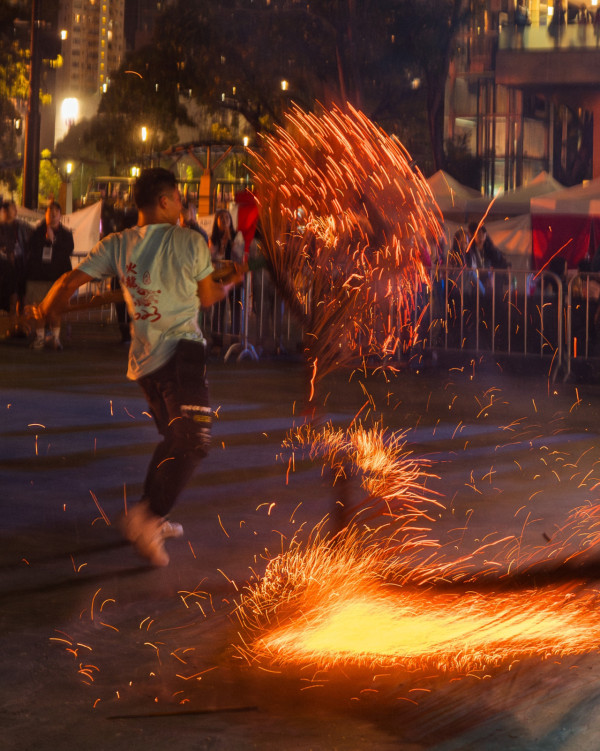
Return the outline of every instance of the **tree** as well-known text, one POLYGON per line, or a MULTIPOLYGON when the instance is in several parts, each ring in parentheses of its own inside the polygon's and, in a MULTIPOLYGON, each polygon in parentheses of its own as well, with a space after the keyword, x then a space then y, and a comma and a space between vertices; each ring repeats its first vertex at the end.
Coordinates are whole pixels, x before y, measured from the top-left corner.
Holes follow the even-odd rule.
POLYGON ((151 152, 163 149, 177 141, 176 123, 190 123, 187 112, 179 99, 180 86, 177 65, 178 61, 168 41, 161 45, 160 55, 154 48, 143 49, 128 57, 126 64, 111 76, 110 85, 101 100, 97 116, 90 126, 90 133, 100 154, 110 163, 117 174, 132 161, 143 156, 143 151, 151 152), (147 128, 148 142, 143 145, 141 137, 141 127, 147 128))
POLYGON ((397 28, 411 29, 409 33, 404 35, 403 42, 406 46, 406 51, 425 77, 427 115, 435 170, 443 168, 445 163, 444 150, 444 107, 445 89, 455 36, 462 23, 466 20, 468 13, 464 0, 419 0, 419 2, 398 2, 398 12, 395 19, 397 28))
POLYGON ((26 46, 27 29, 14 23, 15 16, 27 13, 24 2, 16 5, 4 0, 0 0, 0 181, 4 182, 10 190, 15 190, 17 183, 17 176, 21 169, 21 160, 17 152, 17 138, 23 126, 18 104, 26 99, 28 91, 28 76, 26 46))
POLYGON ((283 114, 292 101, 309 111, 319 104, 345 106, 347 101, 393 133, 400 133, 408 148, 436 168, 443 166, 444 90, 455 34, 463 17, 463 0, 315 0, 309 3, 290 0, 272 0, 267 5, 249 0, 195 0, 174 0, 159 19, 153 46, 129 58, 112 80, 98 113, 109 117, 114 138, 101 121, 95 135, 106 156, 112 147, 116 164, 125 157, 118 152, 132 149, 129 133, 142 123, 140 113, 160 134, 162 143, 175 136, 168 126, 185 120, 180 101, 184 92, 214 113, 225 108, 242 114, 258 134, 283 123, 283 114), (429 131, 428 145, 421 135, 429 131))

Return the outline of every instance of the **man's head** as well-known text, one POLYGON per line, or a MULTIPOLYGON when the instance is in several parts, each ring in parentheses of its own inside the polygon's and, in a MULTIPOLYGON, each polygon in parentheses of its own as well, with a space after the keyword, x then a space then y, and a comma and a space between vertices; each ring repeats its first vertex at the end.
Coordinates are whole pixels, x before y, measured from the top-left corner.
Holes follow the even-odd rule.
POLYGON ((471 222, 468 226, 470 238, 474 238, 474 244, 480 249, 485 240, 487 233, 484 225, 479 226, 476 222, 471 222))
POLYGON ((135 202, 139 211, 154 222, 160 222, 176 224, 181 211, 181 198, 174 174, 165 168, 148 168, 141 173, 134 186, 133 193, 135 202))
POLYGON ((61 211, 60 204, 55 201, 51 201, 47 206, 45 216, 46 225, 53 229, 57 229, 60 223, 61 211))

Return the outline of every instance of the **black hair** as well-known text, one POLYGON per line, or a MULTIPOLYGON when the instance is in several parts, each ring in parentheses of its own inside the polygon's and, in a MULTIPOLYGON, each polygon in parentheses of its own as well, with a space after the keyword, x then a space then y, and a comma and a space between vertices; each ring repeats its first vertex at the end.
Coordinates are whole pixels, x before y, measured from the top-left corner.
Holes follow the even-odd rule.
MULTIPOLYGON (((226 209, 219 209, 215 214, 210 238, 212 245, 219 245, 222 237, 222 232, 218 225, 218 217, 225 214, 229 216, 230 220, 231 233, 235 236, 235 229, 233 223, 233 219, 230 212, 226 209)), ((230 242, 234 238, 230 237, 230 242)))
POLYGON ((150 168, 143 170, 134 185, 133 192, 134 200, 138 209, 146 209, 151 208, 157 205, 160 197, 166 191, 171 191, 177 188, 176 178, 170 170, 160 168, 150 168))

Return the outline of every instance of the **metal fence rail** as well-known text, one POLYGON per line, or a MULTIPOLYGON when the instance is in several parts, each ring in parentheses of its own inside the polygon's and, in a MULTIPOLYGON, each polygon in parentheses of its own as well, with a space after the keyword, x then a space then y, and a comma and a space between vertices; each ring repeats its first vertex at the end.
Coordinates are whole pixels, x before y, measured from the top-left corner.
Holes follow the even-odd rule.
POLYGON ((554 367, 560 368, 563 357, 563 287, 561 281, 554 273, 544 271, 536 274, 526 271, 437 267, 431 271, 425 310, 415 310, 414 324, 420 321, 422 343, 432 349, 526 356, 549 359, 554 367))
MULTIPOLYGON (((560 372, 566 378, 582 363, 600 366, 600 274, 577 272, 566 284, 555 273, 505 270, 484 270, 440 266, 431 270, 429 284, 422 287, 412 317, 412 353, 398 353, 398 357, 409 356, 417 351, 480 353, 544 360, 555 379, 560 372)), ((292 317, 266 270, 262 269, 248 274, 244 284, 236 288, 225 301, 200 314, 201 327, 213 348, 219 348, 225 360, 257 359, 275 355, 302 353, 304 334, 301 325, 292 317)), ((118 320, 113 305, 100 310, 69 314, 69 320, 97 320, 111 322, 118 320)), ((102 291, 102 285, 94 288, 82 292, 102 291)), ((399 333, 399 340, 408 341, 399 333)))

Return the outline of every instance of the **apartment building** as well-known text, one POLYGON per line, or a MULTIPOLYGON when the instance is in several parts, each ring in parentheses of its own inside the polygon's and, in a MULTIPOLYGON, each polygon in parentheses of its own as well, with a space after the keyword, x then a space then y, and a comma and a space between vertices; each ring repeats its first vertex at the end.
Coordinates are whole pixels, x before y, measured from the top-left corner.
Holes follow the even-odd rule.
POLYGON ((125 36, 124 32, 125 0, 60 0, 58 25, 63 34, 62 51, 63 65, 57 70, 56 83, 56 100, 57 104, 55 140, 60 140, 72 124, 82 117, 89 117, 95 114, 101 92, 106 85, 111 72, 120 66, 125 54, 125 36))
POLYGON ((594 23, 599 0, 571 3, 552 0, 545 4, 537 0, 525 0, 529 21, 524 27, 516 24, 516 0, 486 0, 472 3, 472 13, 468 26, 458 36, 446 91, 446 137, 464 144, 481 165, 481 188, 489 195, 525 184, 542 170, 546 170, 566 186, 600 175, 600 26, 594 23))

